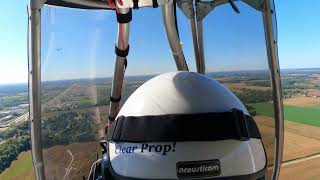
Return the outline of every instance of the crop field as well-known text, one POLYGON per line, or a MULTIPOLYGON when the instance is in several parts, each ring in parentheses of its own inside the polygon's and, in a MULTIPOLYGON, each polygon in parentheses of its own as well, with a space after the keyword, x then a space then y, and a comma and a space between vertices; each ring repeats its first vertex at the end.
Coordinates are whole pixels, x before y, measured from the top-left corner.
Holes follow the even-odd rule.
MULTIPOLYGON (((314 155, 320 153, 320 127, 316 127, 298 123, 290 121, 285 121, 284 148, 283 158, 283 162, 290 162, 298 158, 302 158, 314 155)), ((305 179, 311 179, 320 176, 320 172, 316 170, 308 172, 308 170, 313 169, 319 169, 320 164, 320 158, 306 161, 302 161, 294 164, 282 167, 280 176, 280 180, 305 179), (295 172, 299 172, 298 176, 292 176, 297 173, 295 172), (297 169, 302 168, 299 170, 297 169), (307 172, 309 173, 302 173, 307 172)), ((264 145, 268 155, 268 166, 271 166, 273 163, 273 154, 274 148, 273 144, 274 140, 274 119, 267 116, 257 115, 255 118, 261 134, 263 138, 264 145)), ((271 173, 269 169, 268 173, 269 177, 271 173)))
POLYGON ((98 142, 91 142, 87 143, 77 143, 66 145, 60 145, 54 146, 45 150, 44 151, 44 156, 45 172, 47 177, 52 177, 52 179, 64 179, 64 177, 67 179, 82 179, 84 175, 86 178, 89 172, 89 171, 92 164, 96 159, 97 154, 95 154, 99 152, 98 142))
MULTIPOLYGON (((320 152, 320 140, 315 138, 320 138, 319 133, 320 135, 320 128, 301 124, 289 121, 285 121, 285 129, 286 129, 285 133, 284 156, 283 161, 302 157, 306 156, 320 152)), ((274 122, 273 118, 268 117, 259 115, 255 117, 257 123, 260 131, 262 135, 265 146, 268 154, 274 155, 273 154, 274 128, 274 122)), ((268 161, 273 160, 273 157, 268 157, 268 161)), ((270 164, 272 162, 269 162, 269 166, 270 164)))
POLYGON ((295 164, 293 164, 286 166, 282 166, 281 171, 280 180, 315 180, 319 179, 320 159, 320 158, 316 159, 309 160, 295 164))
MULTIPOLYGON (((47 177, 52 177, 52 179, 62 179, 66 176, 66 179, 82 179, 82 176, 87 176, 89 171, 92 164, 96 158, 96 153, 93 152, 98 152, 97 145, 99 143, 93 142, 87 143, 76 143, 68 145, 60 145, 52 147, 43 151, 44 161, 45 165, 45 169, 47 177), (83 151, 84 148, 87 151, 83 151)), ((12 163, 11 167, 6 169, 3 173, 0 174, 0 180, 14 180, 18 179, 29 180, 34 180, 31 152, 29 150, 28 152, 24 152, 19 155, 17 160, 12 163)))
POLYGON ((296 97, 292 98, 284 99, 283 102, 285 105, 289 105, 301 107, 319 107, 320 109, 320 98, 308 97, 296 97))
POLYGON ((270 90, 271 88, 272 87, 258 86, 248 85, 248 84, 241 82, 243 83, 224 83, 225 86, 231 89, 247 89, 262 90, 270 90))
MULTIPOLYGON (((289 105, 284 105, 284 111, 285 119, 291 121, 303 124, 305 124, 313 126, 320 127, 320 112, 319 108, 315 107, 301 107, 289 105)), ((273 107, 271 103, 255 103, 251 105, 255 108, 257 114, 262 115, 273 117, 273 107)))
POLYGON ((26 152, 22 152, 18 157, 17 160, 13 161, 9 169, 8 167, 4 172, 0 174, 0 179, 3 180, 14 180, 19 179, 30 180, 34 180, 32 162, 31 152, 30 151, 26 152))

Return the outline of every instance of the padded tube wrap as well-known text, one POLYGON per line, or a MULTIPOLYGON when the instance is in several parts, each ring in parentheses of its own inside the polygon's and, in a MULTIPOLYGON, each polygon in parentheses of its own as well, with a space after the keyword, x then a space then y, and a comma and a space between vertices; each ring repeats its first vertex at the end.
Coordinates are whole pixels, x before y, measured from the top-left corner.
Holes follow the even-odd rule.
POLYGON ((231 112, 213 113, 183 114, 154 115, 148 116, 119 116, 113 124, 107 134, 107 140, 115 142, 131 142, 135 143, 148 142, 170 142, 197 141, 213 141, 230 139, 234 139, 244 141, 248 140, 251 138, 261 139, 261 135, 255 122, 251 116, 245 115, 242 111, 236 110, 232 110, 231 112))
POLYGON ((127 48, 124 50, 119 49, 116 45, 115 48, 115 54, 120 57, 127 57, 128 56, 130 47, 128 43, 128 45, 127 48))
POLYGON ((122 24, 131 22, 132 18, 132 11, 131 9, 125 14, 123 14, 116 12, 117 18, 118 23, 122 24))

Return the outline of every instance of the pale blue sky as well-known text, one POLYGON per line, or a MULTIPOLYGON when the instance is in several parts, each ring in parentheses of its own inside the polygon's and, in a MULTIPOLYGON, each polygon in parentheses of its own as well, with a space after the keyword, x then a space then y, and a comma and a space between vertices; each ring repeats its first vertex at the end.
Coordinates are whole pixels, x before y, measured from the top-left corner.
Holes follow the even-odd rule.
MULTIPOLYGON (((87 12, 83 10, 69 10, 62 8, 45 8, 42 12, 42 68, 43 80, 48 80, 91 77, 100 77, 112 75, 114 60, 114 43, 116 39, 116 28, 114 12, 95 11, 87 12)), ((256 69, 266 69, 267 67, 264 43, 264 38, 262 22, 259 13, 242 4, 238 4, 241 11, 240 15, 235 14, 228 5, 218 8, 204 20, 204 26, 207 67, 208 71, 256 69)), ((320 24, 318 20, 320 13, 317 7, 320 7, 320 1, 315 1, 303 4, 297 0, 286 1, 276 0, 277 15, 278 21, 279 52, 281 68, 305 68, 320 67, 320 24)), ((134 18, 131 28, 130 40, 131 50, 128 58, 129 62, 127 74, 131 75, 144 74, 153 74, 175 70, 175 66, 171 57, 161 18, 160 9, 145 9, 133 12, 134 18)), ((13 0, 2 2, 2 10, 0 14, 0 84, 6 83, 27 82, 27 52, 26 48, 27 12, 27 0, 13 0)), ((194 71, 193 51, 188 21, 179 12, 179 31, 185 54, 190 68, 194 71)))

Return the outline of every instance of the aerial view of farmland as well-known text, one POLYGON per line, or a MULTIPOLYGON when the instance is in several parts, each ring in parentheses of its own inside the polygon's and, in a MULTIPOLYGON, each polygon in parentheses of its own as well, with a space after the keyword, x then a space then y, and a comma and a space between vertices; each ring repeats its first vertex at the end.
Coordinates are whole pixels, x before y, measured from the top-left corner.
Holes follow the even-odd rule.
MULTIPOLYGON (((99 140, 104 137, 104 130, 108 112, 111 86, 111 78, 87 79, 43 82, 42 91, 42 143, 46 175, 60 179, 66 178, 79 179, 87 176, 90 167, 101 151, 99 140)), ((320 81, 320 69, 299 69, 295 70, 282 70, 282 80, 284 100, 285 124, 285 133, 284 156, 280 179, 290 179, 294 176, 299 179, 313 179, 320 176, 319 171, 305 171, 309 169, 316 169, 320 168, 320 111, 320 89, 318 85, 320 81)), ((1 140, 0 157, 2 162, 0 172, 0 179, 18 179, 22 177, 34 180, 29 141, 29 132, 27 92, 27 88, 22 85, 15 87, 17 91, 9 91, 12 93, 1 92, 1 119, 0 136, 1 140), (14 151, 7 153, 14 146, 20 146, 14 151)), ((272 96, 271 86, 268 71, 239 71, 235 72, 222 72, 208 73, 209 76, 219 81, 234 92, 246 106, 250 113, 254 116, 260 130, 268 157, 269 175, 272 171, 274 144, 274 126, 272 96)), ((154 76, 138 76, 136 77, 127 77, 124 85, 122 104, 133 91, 154 76)))
MULTIPOLYGON (((280 179, 317 179, 320 175, 319 170, 320 166, 320 114, 320 69, 296 69, 294 70, 282 70, 282 77, 284 113, 285 119, 285 138, 284 151, 280 179)), ((239 82, 225 83, 225 85, 232 89, 239 98, 246 103, 250 110, 251 114, 255 114, 255 118, 262 134, 268 155, 272 155, 273 149, 273 137, 274 127, 273 118, 274 114, 272 101, 269 100, 271 87, 269 81, 257 80, 257 76, 253 79, 248 80, 243 77, 239 82), (255 92, 258 96, 254 96, 255 92)), ((272 164, 273 157, 268 156, 268 164, 272 164)))

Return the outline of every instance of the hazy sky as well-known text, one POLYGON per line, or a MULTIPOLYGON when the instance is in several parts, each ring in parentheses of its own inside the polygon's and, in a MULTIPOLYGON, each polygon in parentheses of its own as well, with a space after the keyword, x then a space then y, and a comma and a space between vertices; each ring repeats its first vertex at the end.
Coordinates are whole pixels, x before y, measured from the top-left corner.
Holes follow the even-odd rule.
MULTIPOLYGON (((99 11, 73 10, 62 8, 43 8, 42 13, 42 80, 68 79, 73 78, 112 76, 114 64, 114 45, 117 29, 114 12, 99 11)), ((256 69, 267 69, 262 20, 261 14, 241 3, 237 3, 241 12, 239 16, 227 5, 218 8, 208 15, 204 21, 205 48, 207 71, 214 71, 256 69)), ((299 0, 286 1, 276 0, 276 5, 278 22, 279 52, 281 68, 302 68, 320 67, 320 25, 318 20, 320 13, 317 7, 320 7, 320 0, 302 4, 299 0)), ((145 9, 134 12, 130 35, 130 53, 127 74, 131 75, 146 74, 153 74, 175 70, 175 66, 171 56, 163 26, 160 9, 145 9)), ((27 82, 27 58, 26 39, 27 21, 26 0, 2 1, 2 9, 0 13, 0 84, 6 83, 27 82)), ((195 70, 191 37, 188 20, 179 12, 179 29, 185 55, 191 70, 195 70)))

